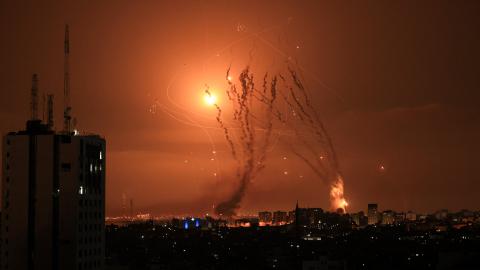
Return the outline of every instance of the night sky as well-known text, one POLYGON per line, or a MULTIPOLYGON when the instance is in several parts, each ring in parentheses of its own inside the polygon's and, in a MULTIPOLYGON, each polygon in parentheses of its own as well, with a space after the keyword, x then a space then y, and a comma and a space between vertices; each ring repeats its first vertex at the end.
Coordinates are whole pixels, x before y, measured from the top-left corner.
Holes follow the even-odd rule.
MULTIPOLYGON (((212 206, 228 196, 235 184, 233 163, 224 138, 215 120, 216 110, 203 101, 205 84, 218 94, 221 106, 226 71, 231 64, 234 77, 247 65, 260 77, 266 72, 280 72, 287 62, 299 66, 315 107, 322 115, 336 148, 345 180, 345 192, 350 211, 366 210, 367 203, 378 202, 380 209, 424 212, 447 208, 451 210, 480 208, 479 191, 480 115, 480 3, 476 1, 295 1, 73 1, 69 3, 45 1, 1 1, 0 9, 0 133, 22 129, 29 114, 29 98, 32 73, 38 73, 40 90, 55 95, 56 128, 61 129, 63 82, 63 33, 66 22, 70 25, 70 59, 73 114, 78 120, 78 130, 102 134, 107 140, 107 215, 122 215, 122 197, 133 201, 135 211, 156 214, 212 213, 212 206)), ((239 213, 253 213, 260 210, 292 209, 297 199, 302 206, 329 208, 328 189, 281 141, 269 152, 265 168, 248 189, 239 213)))

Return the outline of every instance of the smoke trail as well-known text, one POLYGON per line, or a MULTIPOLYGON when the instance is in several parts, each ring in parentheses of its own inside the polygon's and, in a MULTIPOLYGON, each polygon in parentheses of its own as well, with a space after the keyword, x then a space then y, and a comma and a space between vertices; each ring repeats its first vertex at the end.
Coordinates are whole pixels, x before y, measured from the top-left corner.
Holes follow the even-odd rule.
MULTIPOLYGON (((305 88, 297 74, 292 68, 288 67, 289 79, 279 74, 270 78, 266 72, 262 79, 261 89, 256 89, 254 75, 247 66, 238 76, 239 88, 233 83, 230 74, 230 66, 227 70, 226 77, 229 88, 224 90, 232 106, 232 116, 234 128, 229 131, 224 124, 222 109, 215 103, 218 111, 217 121, 224 132, 225 137, 232 150, 232 156, 237 160, 238 164, 236 175, 238 184, 229 198, 216 206, 216 214, 231 216, 235 214, 251 182, 265 166, 267 151, 270 145, 275 122, 285 125, 290 125, 293 129, 296 141, 307 150, 308 156, 301 153, 291 146, 293 153, 301 160, 325 183, 330 186, 330 202, 333 209, 341 208, 345 210, 347 203, 344 197, 344 182, 340 170, 336 152, 329 134, 317 111, 314 107, 305 88), (289 112, 283 114, 280 110, 278 102, 279 98, 289 112), (232 140, 231 132, 238 132, 237 141, 232 140), (298 130, 305 126, 308 132, 304 135, 298 130), (296 127, 295 119, 299 119, 301 127, 296 127), (292 122, 288 118, 289 113, 293 114, 292 122), (283 83, 283 87, 279 88, 278 84, 279 80, 283 83), (257 133, 261 130, 263 132, 262 137, 257 133), (312 138, 314 142, 308 142, 312 138)), ((207 88, 206 93, 210 94, 207 88)))
POLYGON ((254 76, 247 66, 240 74, 238 79, 240 87, 239 90, 230 78, 230 66, 227 70, 226 77, 229 87, 226 91, 228 97, 232 104, 233 110, 232 118, 239 134, 239 140, 235 142, 228 137, 228 133, 221 117, 221 108, 216 104, 218 112, 217 121, 226 131, 225 136, 232 149, 238 149, 237 156, 238 166, 236 176, 239 182, 238 185, 228 199, 218 204, 215 210, 218 215, 231 216, 235 215, 236 211, 240 206, 242 200, 251 182, 265 166, 266 154, 271 141, 274 115, 273 110, 276 99, 277 77, 272 77, 270 84, 270 91, 268 91, 268 73, 263 78, 263 93, 255 88, 255 83, 254 76), (259 137, 257 133, 261 129, 263 133, 263 137, 259 137))
POLYGON ((298 89, 300 90, 304 97, 305 102, 307 106, 313 113, 315 121, 317 125, 315 127, 320 130, 316 132, 321 136, 321 137, 325 139, 328 146, 327 150, 328 149, 331 155, 331 159, 333 162, 334 168, 338 171, 339 169, 338 158, 331 138, 325 127, 324 123, 320 119, 317 110, 315 110, 311 103, 308 95, 306 91, 298 77, 296 72, 292 68, 288 67, 293 80, 298 89))
MULTIPOLYGON (((224 135, 230 147, 231 152, 234 159, 237 159, 237 155, 235 145, 233 141, 230 136, 230 133, 228 129, 223 122, 221 117, 222 111, 220 107, 216 104, 214 104, 217 110, 217 114, 216 119, 220 126, 223 130, 224 131, 224 135)), ((208 86, 206 86, 207 88, 205 91, 206 94, 210 97, 211 97, 211 94, 208 86)))
MULTIPOLYGON (((326 161, 329 166, 324 166, 323 161, 317 159, 317 166, 312 161, 296 152, 293 152, 301 159, 315 172, 320 179, 330 184, 330 198, 331 208, 334 210, 341 208, 344 212, 348 204, 344 196, 344 181, 339 166, 338 158, 331 138, 326 128, 317 111, 313 106, 307 92, 297 74, 291 67, 288 67, 289 73, 295 88, 289 87, 290 92, 293 103, 299 110, 299 114, 302 122, 306 123, 313 131, 317 142, 322 146, 322 148, 326 153, 326 161), (297 95, 295 89, 299 91, 301 96, 303 97, 303 102, 297 95)), ((304 141, 301 142, 314 154, 315 158, 318 157, 317 153, 312 146, 304 141)))

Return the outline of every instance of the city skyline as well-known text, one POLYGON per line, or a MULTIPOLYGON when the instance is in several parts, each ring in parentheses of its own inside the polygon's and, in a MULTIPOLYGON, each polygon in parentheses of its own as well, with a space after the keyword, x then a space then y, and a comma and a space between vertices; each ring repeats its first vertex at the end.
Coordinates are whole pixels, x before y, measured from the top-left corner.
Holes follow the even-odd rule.
MULTIPOLYGON (((228 86, 223 80, 229 67, 234 80, 247 65, 258 78, 265 72, 281 72, 285 60, 297 62, 316 108, 322 115, 336 148, 344 178, 348 212, 365 211, 367 203, 376 202, 383 208, 401 211, 432 212, 442 209, 480 209, 480 201, 475 197, 479 182, 475 171, 478 161, 479 109, 477 105, 479 81, 474 68, 480 57, 478 5, 468 2, 453 6, 445 2, 397 3, 392 7, 382 3, 348 4, 322 2, 282 3, 264 2, 253 6, 242 3, 202 2, 132 4, 108 2, 93 4, 56 3, 50 10, 39 3, 2 3, 0 10, 2 42, 0 46, 0 55, 3 60, 0 76, 0 133, 21 130, 28 117, 30 80, 33 73, 39 73, 39 88, 44 93, 55 93, 55 111, 61 112, 64 23, 70 24, 72 53, 71 59, 73 115, 77 117, 79 131, 95 130, 105 136, 108 141, 106 216, 119 216, 124 210, 124 197, 136 212, 154 214, 213 213, 216 205, 228 197, 235 185, 235 164, 216 120, 215 102, 222 106, 226 103, 221 94, 228 86), (218 96, 216 100, 204 99, 205 84, 218 96), (275 13, 268 12, 272 4, 279 10, 275 13)), ((247 190, 239 212, 257 212, 263 209, 287 209, 298 200, 303 205, 330 209, 328 188, 285 144, 279 143, 268 152, 264 169, 247 190)), ((56 113, 56 129, 60 131, 62 121, 56 113)))

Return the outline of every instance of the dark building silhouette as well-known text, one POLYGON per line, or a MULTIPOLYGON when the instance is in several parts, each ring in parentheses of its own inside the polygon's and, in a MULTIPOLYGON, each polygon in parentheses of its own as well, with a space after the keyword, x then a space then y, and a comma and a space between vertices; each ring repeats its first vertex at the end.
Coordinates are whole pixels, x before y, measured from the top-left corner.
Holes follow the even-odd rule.
POLYGON ((2 229, 3 250, 2 269, 87 269, 82 265, 94 265, 90 269, 101 269, 103 263, 104 249, 105 148, 105 140, 96 135, 83 136, 59 133, 49 129, 38 120, 27 121, 27 130, 9 133, 3 139, 3 169, 2 190, 3 194, 2 229))
MULTIPOLYGON (((27 121, 25 130, 9 133, 3 137, 2 158, 3 165, 2 180, 1 269, 26 269, 30 270, 57 269, 103 269, 105 252, 105 164, 106 141, 98 135, 80 135, 74 128, 74 124, 70 123, 71 118, 70 114, 71 108, 68 102, 65 103, 64 119, 65 119, 63 131, 55 131, 53 127, 53 95, 49 100, 48 121, 43 121, 38 118, 38 78, 34 74, 31 95, 31 118, 27 121)), ((65 99, 68 100, 68 61, 66 61, 65 70, 65 99)), ((65 51, 68 57, 68 27, 66 30, 65 51)))

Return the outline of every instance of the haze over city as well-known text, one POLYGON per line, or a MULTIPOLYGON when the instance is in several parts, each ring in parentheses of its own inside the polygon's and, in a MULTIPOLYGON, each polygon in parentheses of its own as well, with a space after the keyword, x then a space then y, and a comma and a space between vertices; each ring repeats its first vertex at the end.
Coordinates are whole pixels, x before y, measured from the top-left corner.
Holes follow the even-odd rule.
MULTIPOLYGON (((29 116, 29 99, 32 73, 39 74, 39 87, 42 92, 55 94, 56 127, 61 127, 63 84, 63 36, 66 23, 70 28, 70 47, 71 103, 79 131, 95 131, 107 138, 106 216, 121 215, 124 202, 132 200, 135 212, 158 215, 214 213, 213 208, 232 194, 238 182, 235 176, 235 162, 218 121, 215 104, 223 108, 229 104, 224 92, 230 86, 225 79, 228 69, 235 82, 247 65, 260 86, 265 73, 274 74, 284 72, 289 64, 299 72, 315 110, 319 113, 334 144, 343 177, 347 211, 365 210, 367 203, 376 202, 383 209, 424 212, 447 208, 452 210, 480 208, 477 192, 480 183, 477 170, 480 128, 478 63, 480 59, 480 6, 472 1, 461 2, 454 6, 445 1, 350 2, 288 1, 178 1, 172 2, 148 1, 137 3, 126 1, 30 3, 15 1, 0 3, 0 133, 21 130, 29 116), (206 95, 207 88, 214 96, 206 95)), ((265 167, 250 184, 241 203, 238 213, 255 213, 263 209, 292 210, 298 200, 302 205, 330 209, 330 188, 292 150, 279 131, 273 131, 274 141, 266 153, 265 167)))

